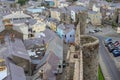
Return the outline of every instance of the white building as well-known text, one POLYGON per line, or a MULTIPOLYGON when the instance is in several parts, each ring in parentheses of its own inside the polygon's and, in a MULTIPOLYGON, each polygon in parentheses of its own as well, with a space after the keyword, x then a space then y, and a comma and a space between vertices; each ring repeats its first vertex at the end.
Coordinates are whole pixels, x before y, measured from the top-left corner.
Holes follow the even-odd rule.
POLYGON ((12 20, 10 21, 16 20, 27 19, 31 19, 32 17, 28 15, 23 13, 23 11, 19 11, 15 12, 11 12, 13 13, 5 16, 3 16, 3 20, 8 19, 12 20))
POLYGON ((32 26, 32 30, 36 33, 38 33, 44 31, 45 31, 46 27, 46 23, 42 22, 38 20, 37 23, 32 26))
POLYGON ((100 12, 100 7, 97 7, 94 3, 92 10, 98 12, 100 12))

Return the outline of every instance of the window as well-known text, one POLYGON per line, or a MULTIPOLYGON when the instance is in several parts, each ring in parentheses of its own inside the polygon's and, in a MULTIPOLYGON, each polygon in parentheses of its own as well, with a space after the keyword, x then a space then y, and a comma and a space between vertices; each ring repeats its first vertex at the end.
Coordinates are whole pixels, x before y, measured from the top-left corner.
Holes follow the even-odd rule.
POLYGON ((33 34, 29 34, 28 37, 31 38, 29 37, 34 37, 34 35, 33 34))
POLYGON ((25 74, 28 74, 28 71, 25 71, 25 74))
POLYGON ((61 65, 58 65, 58 68, 61 68, 61 65))
POLYGON ((65 37, 66 39, 66 34, 65 37))

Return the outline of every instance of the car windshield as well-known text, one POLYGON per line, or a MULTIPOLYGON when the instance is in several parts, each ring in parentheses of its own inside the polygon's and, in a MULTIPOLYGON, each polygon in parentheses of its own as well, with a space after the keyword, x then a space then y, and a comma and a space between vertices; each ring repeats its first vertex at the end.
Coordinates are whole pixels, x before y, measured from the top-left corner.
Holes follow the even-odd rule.
POLYGON ((112 41, 112 39, 111 38, 107 38, 106 41, 112 41))

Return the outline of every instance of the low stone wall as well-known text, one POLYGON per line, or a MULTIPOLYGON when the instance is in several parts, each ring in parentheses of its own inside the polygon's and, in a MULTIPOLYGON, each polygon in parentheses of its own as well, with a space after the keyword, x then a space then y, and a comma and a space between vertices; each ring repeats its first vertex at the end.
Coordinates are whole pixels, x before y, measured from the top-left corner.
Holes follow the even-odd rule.
POLYGON ((74 72, 74 76, 73 80, 83 80, 83 60, 82 51, 81 51, 79 56, 80 58, 75 60, 75 65, 74 72))

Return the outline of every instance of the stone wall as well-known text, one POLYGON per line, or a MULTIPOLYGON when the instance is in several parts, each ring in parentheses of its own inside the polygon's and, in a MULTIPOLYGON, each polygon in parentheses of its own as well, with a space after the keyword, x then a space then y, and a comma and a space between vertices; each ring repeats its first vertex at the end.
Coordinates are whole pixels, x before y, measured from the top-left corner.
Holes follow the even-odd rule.
POLYGON ((82 36, 85 32, 85 29, 87 25, 86 24, 87 16, 88 16, 86 11, 79 13, 79 21, 77 22, 80 22, 80 25, 78 24, 80 27, 80 33, 82 36))
POLYGON ((83 80, 97 80, 98 78, 98 54, 99 44, 99 40, 97 38, 90 36, 81 36, 82 51, 83 53, 83 80))

